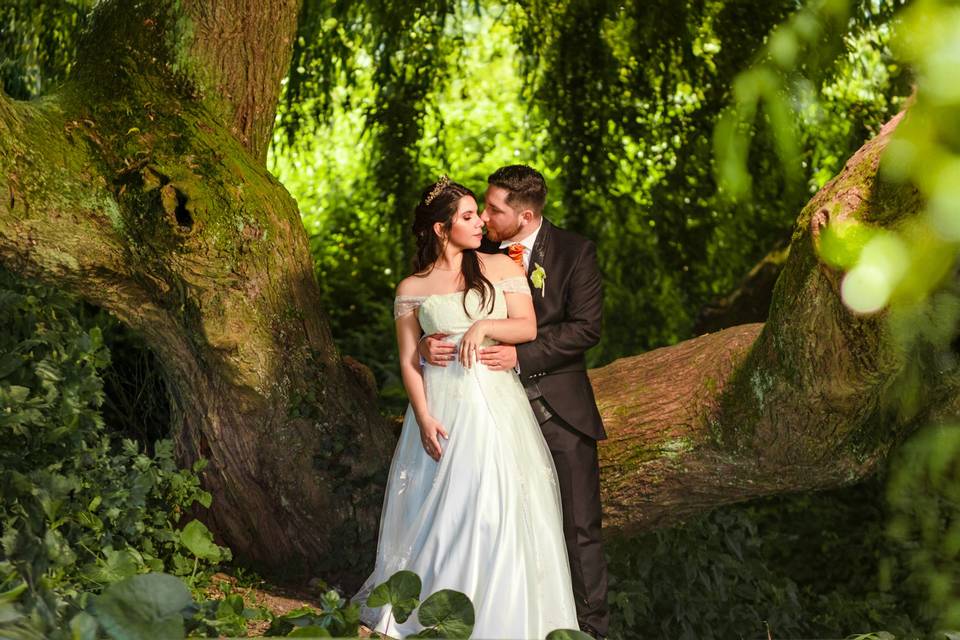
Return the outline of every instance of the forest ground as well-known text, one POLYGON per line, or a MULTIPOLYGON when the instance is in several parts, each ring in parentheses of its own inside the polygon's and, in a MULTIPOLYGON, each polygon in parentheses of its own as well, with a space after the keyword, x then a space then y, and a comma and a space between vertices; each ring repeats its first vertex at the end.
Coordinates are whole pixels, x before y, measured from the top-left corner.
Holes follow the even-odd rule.
MULTIPOLYGON (((282 587, 259 578, 252 580, 242 580, 221 570, 211 576, 210 584, 204 591, 204 595, 208 598, 217 600, 222 599, 229 593, 241 595, 249 608, 266 608, 276 616, 280 616, 302 607, 308 606, 319 611, 322 607, 318 595, 307 590, 282 587)), ((270 624, 270 620, 256 619, 247 622, 247 637, 262 637, 270 624)), ((364 638, 370 637, 371 630, 361 624, 357 637, 364 638)))

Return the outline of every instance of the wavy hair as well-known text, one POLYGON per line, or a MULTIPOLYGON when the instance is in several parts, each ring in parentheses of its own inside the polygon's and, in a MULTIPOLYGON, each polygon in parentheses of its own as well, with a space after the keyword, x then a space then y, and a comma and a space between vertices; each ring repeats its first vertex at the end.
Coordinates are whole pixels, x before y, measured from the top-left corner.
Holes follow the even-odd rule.
MULTIPOLYGON (((438 259, 442 254, 457 211, 459 200, 465 196, 477 197, 470 189, 456 182, 447 181, 441 186, 439 181, 428 186, 422 193, 420 200, 415 209, 412 230, 415 238, 416 248, 412 266, 415 275, 426 277, 433 269, 438 259), (437 222, 442 223, 444 231, 443 237, 438 236, 432 229, 437 222)), ((461 275, 465 285, 462 304, 465 312, 470 316, 466 303, 467 294, 471 290, 476 290, 481 298, 481 307, 485 306, 489 300, 491 312, 493 308, 495 292, 493 285, 482 272, 480 262, 475 249, 464 249, 461 267, 461 275)))

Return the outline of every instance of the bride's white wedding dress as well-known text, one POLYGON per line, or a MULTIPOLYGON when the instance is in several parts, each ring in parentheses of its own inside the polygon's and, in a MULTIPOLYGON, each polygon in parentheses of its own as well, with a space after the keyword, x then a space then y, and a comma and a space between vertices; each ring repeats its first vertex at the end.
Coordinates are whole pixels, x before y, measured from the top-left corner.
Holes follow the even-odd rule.
MULTIPOLYGON (((567 554, 563 539, 560 495, 553 461, 515 371, 493 371, 480 363, 466 369, 455 360, 445 367, 423 366, 423 376, 429 412, 446 428, 450 440, 439 439, 443 452, 438 462, 424 452, 417 422, 409 404, 388 477, 381 521, 375 569, 352 600, 363 603, 372 589, 400 570, 414 571, 422 580, 421 600, 440 589, 453 589, 467 594, 475 608, 474 638, 543 638, 556 628, 578 629, 567 554)), ((421 297, 399 296, 394 303, 396 317, 418 309, 418 319, 424 333, 450 333, 446 340, 458 343, 464 332, 479 318, 507 318, 505 292, 531 295, 526 278, 517 276, 495 283, 495 304, 481 309, 479 294, 471 289, 465 301, 471 317, 464 312, 462 292, 421 297)), ((404 624, 396 624, 388 605, 378 608, 361 607, 361 620, 376 631, 398 639, 422 629, 415 612, 404 624)))

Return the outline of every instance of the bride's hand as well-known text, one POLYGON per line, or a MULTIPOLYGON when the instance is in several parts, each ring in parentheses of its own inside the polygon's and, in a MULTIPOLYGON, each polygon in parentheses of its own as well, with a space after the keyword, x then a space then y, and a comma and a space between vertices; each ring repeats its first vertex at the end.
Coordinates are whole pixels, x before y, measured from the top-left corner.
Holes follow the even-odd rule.
POLYGON ((464 367, 469 369, 473 363, 479 360, 479 353, 480 345, 486 337, 486 321, 482 320, 477 320, 463 336, 460 343, 459 356, 459 361, 464 367))
POLYGON ((421 420, 417 419, 420 429, 421 442, 427 454, 436 461, 439 461, 442 451, 439 441, 438 435, 445 439, 449 439, 448 434, 440 422, 431 416, 426 416, 421 420))

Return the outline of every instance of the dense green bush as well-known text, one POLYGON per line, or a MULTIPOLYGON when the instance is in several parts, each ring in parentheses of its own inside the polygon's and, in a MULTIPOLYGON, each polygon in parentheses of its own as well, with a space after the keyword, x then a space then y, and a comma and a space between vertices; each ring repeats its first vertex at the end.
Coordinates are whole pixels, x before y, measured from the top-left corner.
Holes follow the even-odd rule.
POLYGON ((960 573, 957 536, 948 529, 958 510, 955 476, 959 438, 954 430, 942 428, 923 433, 896 458, 890 470, 858 484, 826 492, 785 495, 721 508, 679 525, 608 545, 613 638, 744 638, 777 637, 837 638, 880 631, 898 638, 945 638, 934 630, 956 627, 956 578, 960 573))
POLYGON ((196 580, 198 568, 207 569, 230 557, 229 550, 215 545, 205 527, 197 520, 180 529, 182 516, 196 503, 209 507, 211 496, 198 485, 203 461, 190 470, 177 469, 169 440, 157 441, 153 456, 146 456, 135 442, 119 438, 105 428, 99 410, 104 397, 99 371, 110 361, 98 326, 83 326, 76 317, 77 301, 53 288, 22 282, 4 270, 0 272, 0 360, 0 531, 0 591, 6 592, 1 601, 0 629, 24 628, 50 634, 84 606, 87 592, 97 592, 115 581, 148 571, 164 571, 196 580))
POLYGON ((610 599, 613 614, 611 636, 625 639, 664 637, 689 640, 761 637, 770 628, 776 637, 794 637, 802 634, 802 611, 797 585, 766 562, 760 551, 767 539, 758 535, 756 522, 740 509, 722 509, 687 524, 609 545, 610 569, 610 599))

